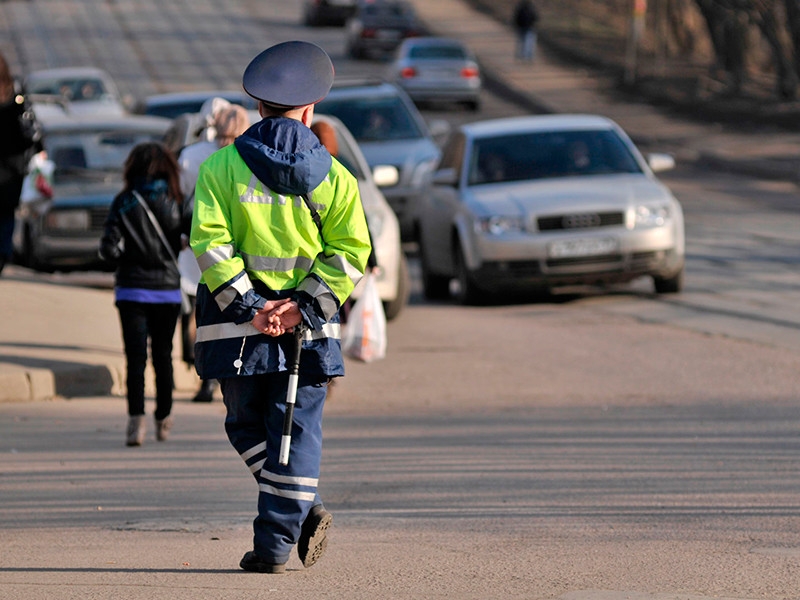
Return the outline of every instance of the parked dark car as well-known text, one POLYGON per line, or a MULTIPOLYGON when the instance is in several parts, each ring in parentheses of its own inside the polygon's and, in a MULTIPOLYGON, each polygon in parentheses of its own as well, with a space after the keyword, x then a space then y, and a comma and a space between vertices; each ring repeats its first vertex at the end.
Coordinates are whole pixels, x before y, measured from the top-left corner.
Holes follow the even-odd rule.
POLYGON ((405 1, 360 0, 355 15, 347 22, 346 45, 348 54, 354 58, 363 58, 375 54, 383 54, 393 52, 404 39, 423 35, 423 27, 411 5, 405 1))
POLYGON ((388 181, 376 176, 376 180, 386 198, 399 219, 404 240, 410 240, 412 232, 410 219, 411 207, 425 191, 441 154, 432 134, 431 128, 446 127, 446 123, 436 121, 430 128, 413 103, 403 91, 392 83, 342 80, 336 83, 326 98, 316 105, 316 113, 333 115, 343 122, 357 141, 373 172, 380 167, 394 167, 399 176, 388 181))
POLYGON ((173 119, 183 114, 189 113, 194 114, 199 112, 203 104, 209 99, 218 97, 223 98, 231 103, 241 105, 250 110, 256 110, 257 102, 242 91, 230 90, 210 90, 208 91, 194 91, 157 94, 146 97, 137 104, 134 109, 135 113, 162 117, 173 119))
POLYGON ((347 20, 355 14, 357 4, 356 0, 306 0, 304 4, 303 21, 305 25, 313 27, 330 25, 337 26, 344 26, 347 20))
POLYGON ((14 249, 17 262, 32 269, 48 272, 109 268, 98 259, 98 248, 106 217, 113 199, 123 188, 123 166, 132 148, 139 143, 160 140, 170 124, 169 120, 157 117, 130 115, 122 117, 102 116, 93 118, 51 113, 46 117, 44 111, 37 113, 43 126, 45 151, 55 165, 52 188, 52 198, 42 195, 20 203, 14 237, 14 249))

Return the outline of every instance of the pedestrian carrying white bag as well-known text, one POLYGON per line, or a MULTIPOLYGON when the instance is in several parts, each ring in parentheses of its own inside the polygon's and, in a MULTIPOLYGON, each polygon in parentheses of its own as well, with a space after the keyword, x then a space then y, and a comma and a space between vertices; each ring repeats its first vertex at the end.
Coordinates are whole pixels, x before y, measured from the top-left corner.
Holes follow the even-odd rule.
POLYGON ((387 345, 386 326, 386 318, 380 296, 374 280, 374 275, 369 271, 365 276, 364 286, 359 297, 354 304, 348 316, 341 342, 343 351, 347 356, 368 363, 385 358, 387 345))

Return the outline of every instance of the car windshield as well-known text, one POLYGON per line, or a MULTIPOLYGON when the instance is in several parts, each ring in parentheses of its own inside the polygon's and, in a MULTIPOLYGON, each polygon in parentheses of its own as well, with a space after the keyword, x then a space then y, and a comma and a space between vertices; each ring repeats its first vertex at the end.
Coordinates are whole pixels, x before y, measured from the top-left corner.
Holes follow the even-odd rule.
POLYGON ((399 3, 388 3, 380 3, 365 5, 362 9, 362 15, 369 17, 385 17, 394 18, 401 17, 410 18, 413 14, 412 10, 408 5, 399 3))
POLYGON ((333 115, 342 121, 358 142, 364 142, 407 139, 417 139, 423 136, 422 132, 406 106, 398 96, 391 97, 326 100, 317 105, 317 112, 333 115))
POLYGON ((45 137, 45 146, 49 157, 56 165, 54 176, 57 182, 64 182, 73 179, 102 178, 109 173, 121 172, 124 164, 133 147, 139 143, 159 140, 161 133, 145 131, 138 132, 104 131, 88 131, 50 134, 45 137))
POLYGON ((74 102, 108 99, 111 95, 102 80, 94 78, 81 78, 79 79, 56 79, 39 81, 29 85, 28 93, 37 94, 59 95, 68 100, 74 102))
POLYGON ((432 45, 430 46, 417 46, 411 47, 408 54, 409 58, 415 59, 426 60, 455 59, 466 59, 466 52, 460 46, 440 46, 432 45))
POLYGON ((627 173, 641 173, 641 168, 623 140, 613 130, 593 130, 589 131, 565 131, 513 134, 475 140, 471 154, 467 182, 472 185, 513 181, 591 175, 627 173))

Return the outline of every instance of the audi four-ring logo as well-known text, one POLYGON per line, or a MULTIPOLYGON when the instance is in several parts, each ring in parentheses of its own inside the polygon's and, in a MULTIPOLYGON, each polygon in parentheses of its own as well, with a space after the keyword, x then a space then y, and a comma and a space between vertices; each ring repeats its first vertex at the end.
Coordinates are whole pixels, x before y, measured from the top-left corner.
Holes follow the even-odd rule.
POLYGON ((577 215, 565 215, 562 219, 562 225, 564 229, 582 228, 599 227, 601 224, 601 219, 599 215, 595 214, 579 214, 577 215))

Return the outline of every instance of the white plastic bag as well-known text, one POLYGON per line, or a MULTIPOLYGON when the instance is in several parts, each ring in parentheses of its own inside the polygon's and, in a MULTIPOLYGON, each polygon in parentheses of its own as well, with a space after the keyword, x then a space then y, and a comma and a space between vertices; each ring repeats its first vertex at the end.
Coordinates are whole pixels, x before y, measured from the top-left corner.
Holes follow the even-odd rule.
POLYGON ((379 293, 374 281, 373 273, 366 273, 363 290, 350 311, 341 341, 343 352, 349 357, 366 362, 371 362, 385 358, 387 342, 386 331, 386 319, 379 293))

